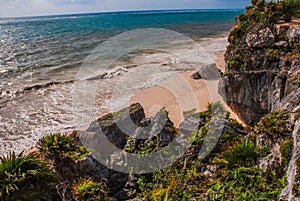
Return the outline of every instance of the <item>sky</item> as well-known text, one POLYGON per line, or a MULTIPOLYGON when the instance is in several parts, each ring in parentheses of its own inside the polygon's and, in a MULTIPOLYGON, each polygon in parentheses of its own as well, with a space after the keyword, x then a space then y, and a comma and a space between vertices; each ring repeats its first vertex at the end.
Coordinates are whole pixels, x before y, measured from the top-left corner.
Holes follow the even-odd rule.
POLYGON ((95 12, 117 11, 136 10, 153 10, 176 9, 194 9, 221 8, 245 8, 245 6, 250 5, 250 0, 0 0, 0 17, 29 16, 47 15, 64 14, 84 13, 95 12))

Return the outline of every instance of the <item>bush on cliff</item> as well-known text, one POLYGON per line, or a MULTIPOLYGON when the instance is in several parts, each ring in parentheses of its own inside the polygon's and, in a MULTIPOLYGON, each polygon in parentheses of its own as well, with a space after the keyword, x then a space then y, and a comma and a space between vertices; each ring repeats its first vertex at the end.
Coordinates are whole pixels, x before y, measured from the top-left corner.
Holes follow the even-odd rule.
MULTIPOLYGON (((249 57, 256 51, 247 46, 246 41, 246 37, 249 32, 257 33, 257 29, 261 30, 265 28, 270 28, 275 38, 276 42, 282 41, 282 36, 276 34, 275 24, 281 23, 283 20, 288 22, 294 17, 300 17, 300 0, 289 0, 275 1, 253 0, 252 3, 254 5, 246 7, 246 12, 239 15, 236 18, 238 21, 232 29, 230 33, 228 38, 229 44, 225 55, 225 59, 228 64, 228 71, 245 69, 251 62, 249 57)), ((281 55, 278 53, 284 53, 283 50, 279 52, 276 48, 272 52, 270 60, 274 60, 281 55)), ((290 49, 286 49, 286 53, 288 53, 290 49)))
POLYGON ((85 179, 81 179, 74 184, 73 183, 72 190, 72 191, 76 201, 105 201, 114 200, 107 196, 107 192, 106 185, 105 183, 98 183, 96 182, 91 178, 88 179, 84 178, 85 179))
POLYGON ((0 200, 7 201, 29 200, 31 201, 48 200, 47 192, 47 188, 55 184, 56 180, 56 176, 55 175, 47 164, 47 163, 41 160, 34 154, 30 154, 26 156, 21 153, 17 156, 14 152, 4 157, 0 157, 0 200))
POLYGON ((38 145, 39 150, 46 158, 54 161, 58 164, 62 158, 67 157, 74 155, 74 152, 78 150, 75 144, 74 139, 65 135, 59 133, 57 134, 51 134, 46 136, 39 140, 38 145))

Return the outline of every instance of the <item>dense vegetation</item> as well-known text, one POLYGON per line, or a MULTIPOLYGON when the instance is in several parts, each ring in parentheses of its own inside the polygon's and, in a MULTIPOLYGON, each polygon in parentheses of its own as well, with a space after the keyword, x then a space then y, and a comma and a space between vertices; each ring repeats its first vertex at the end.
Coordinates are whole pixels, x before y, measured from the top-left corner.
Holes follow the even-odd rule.
MULTIPOLYGON (((270 28, 275 37, 275 42, 279 42, 287 36, 281 36, 277 34, 276 30, 275 25, 280 23, 289 22, 294 18, 300 18, 300 1, 298 0, 267 1, 263 0, 252 0, 252 6, 246 7, 246 12, 239 14, 236 18, 238 21, 233 28, 228 38, 230 44, 227 48, 226 54, 225 58, 229 64, 231 70, 236 69, 234 70, 245 69, 247 66, 247 61, 254 52, 252 51, 256 51, 248 47, 245 43, 245 38, 248 32, 256 32, 260 29, 268 27, 270 28)), ((273 54, 275 55, 282 56, 286 55, 290 57, 297 56, 299 57, 299 50, 294 48, 288 49, 288 48, 282 52, 281 49, 276 48, 272 48, 267 50, 269 54, 273 54)), ((268 55, 267 53, 262 55, 268 55)), ((228 74, 229 72, 225 72, 228 74)))
POLYGON ((0 200, 7 201, 15 201, 28 200, 33 201, 44 200, 48 200, 48 196, 51 192, 51 188, 56 182, 56 176, 46 162, 38 158, 38 156, 34 154, 24 155, 22 152, 18 155, 14 153, 10 153, 5 157, 0 157, 0 200))
MULTIPOLYGON (((259 164, 261 159, 270 157, 270 151, 276 140, 282 144, 280 149, 282 162, 278 161, 278 167, 286 168, 291 156, 293 140, 289 138, 291 130, 289 113, 285 111, 276 111, 262 118, 247 136, 238 136, 233 129, 224 129, 216 147, 210 155, 203 159, 198 157, 199 151, 208 132, 209 127, 203 126, 197 131, 193 132, 192 145, 187 153, 167 169, 157 171, 151 174, 134 175, 133 183, 129 190, 131 195, 147 200, 161 201, 182 200, 206 200, 276 200, 286 183, 285 175, 277 169, 262 169, 259 164), (258 143, 257 138, 263 136, 268 139, 264 145, 258 143)), ((13 152, 10 156, 1 158, 0 167, 0 195, 2 200, 55 200, 66 199, 79 201, 110 200, 116 200, 110 196, 111 192, 108 187, 109 181, 85 175, 74 170, 77 160, 88 155, 88 151, 83 147, 78 146, 73 138, 62 134, 51 134, 41 139, 38 144, 39 154, 17 155, 13 152), (57 191, 45 190, 47 186, 56 186, 57 191)), ((222 111, 221 106, 218 102, 209 106, 207 111, 197 114, 208 122, 220 116, 212 114, 212 108, 222 111)), ((139 154, 145 154, 153 151, 152 142, 141 149, 135 150, 134 146, 125 148, 125 150, 139 154)), ((226 112, 227 123, 235 128, 242 129, 242 125, 230 118, 230 114, 226 112)))
MULTIPOLYGON (((286 183, 285 175, 278 173, 275 169, 265 170, 259 167, 259 157, 267 157, 269 154, 265 147, 261 147, 257 146, 256 138, 253 137, 253 132, 242 138, 238 138, 230 132, 226 131, 222 135, 219 141, 225 140, 226 148, 215 156, 211 156, 209 160, 201 160, 195 155, 185 156, 171 166, 164 170, 158 171, 149 177, 149 175, 139 175, 137 182, 138 186, 133 189, 137 194, 137 196, 149 200, 167 201, 168 200, 188 200, 192 199, 199 200, 276 200, 286 183)), ((194 133, 193 144, 190 150, 199 150, 207 132, 207 127, 202 127, 199 131, 194 133)), ((282 125, 281 122, 287 122, 286 115, 286 111, 280 112, 275 113, 283 114, 276 125, 268 124, 264 126, 264 129, 272 130, 276 130, 278 125, 282 125)), ((261 128, 261 124, 266 123, 265 119, 270 119, 268 115, 252 130, 257 130, 261 128)), ((291 151, 289 146, 288 151, 284 151, 283 155, 288 161, 291 155, 291 151)))

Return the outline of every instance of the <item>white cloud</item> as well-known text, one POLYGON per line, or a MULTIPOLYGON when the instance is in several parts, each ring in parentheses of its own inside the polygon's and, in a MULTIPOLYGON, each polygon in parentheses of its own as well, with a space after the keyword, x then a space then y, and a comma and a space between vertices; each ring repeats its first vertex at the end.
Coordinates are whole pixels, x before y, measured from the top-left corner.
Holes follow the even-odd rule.
POLYGON ((59 5, 74 4, 81 4, 85 5, 92 4, 96 4, 100 1, 98 0, 48 0, 49 2, 59 5))

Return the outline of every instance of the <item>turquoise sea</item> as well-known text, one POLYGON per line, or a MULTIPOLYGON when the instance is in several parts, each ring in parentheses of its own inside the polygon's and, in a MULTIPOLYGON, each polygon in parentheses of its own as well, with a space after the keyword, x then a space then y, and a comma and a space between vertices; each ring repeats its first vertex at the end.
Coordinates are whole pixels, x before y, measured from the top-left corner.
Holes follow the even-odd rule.
POLYGON ((64 130, 75 127, 72 123, 72 100, 68 94, 71 90, 71 85, 78 69, 84 60, 97 45, 118 34, 137 29, 150 28, 164 28, 180 33, 197 41, 213 37, 225 37, 234 23, 234 17, 244 10, 199 10, 172 10, 150 11, 136 11, 80 14, 49 16, 14 18, 0 18, 0 25, 0 149, 0 153, 32 146, 42 134, 64 130))

